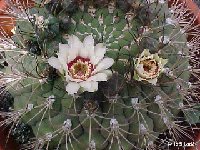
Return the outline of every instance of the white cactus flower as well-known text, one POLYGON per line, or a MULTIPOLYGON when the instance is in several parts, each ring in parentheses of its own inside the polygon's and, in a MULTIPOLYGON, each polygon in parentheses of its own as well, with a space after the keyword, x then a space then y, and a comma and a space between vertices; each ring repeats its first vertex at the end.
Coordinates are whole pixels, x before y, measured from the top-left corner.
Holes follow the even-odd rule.
POLYGON ((164 70, 164 66, 167 62, 167 59, 160 58, 157 53, 155 54, 151 54, 148 49, 145 49, 141 54, 135 61, 135 68, 134 75, 134 79, 140 81, 146 81, 154 85, 156 85, 157 81, 157 79, 162 71, 164 70))
POLYGON ((82 89, 82 91, 95 92, 98 88, 98 82, 101 81, 107 81, 109 76, 113 73, 108 69, 113 65, 114 61, 112 58, 105 58, 104 55, 106 52, 106 47, 101 43, 100 43, 95 46, 94 45, 94 40, 92 36, 90 35, 85 38, 83 42, 81 42, 77 36, 74 35, 70 36, 69 35, 68 44, 59 44, 59 47, 58 58, 54 57, 49 58, 48 61, 49 64, 60 71, 61 73, 65 75, 67 83, 66 87, 66 91, 71 95, 73 95, 78 92, 79 89, 82 89))

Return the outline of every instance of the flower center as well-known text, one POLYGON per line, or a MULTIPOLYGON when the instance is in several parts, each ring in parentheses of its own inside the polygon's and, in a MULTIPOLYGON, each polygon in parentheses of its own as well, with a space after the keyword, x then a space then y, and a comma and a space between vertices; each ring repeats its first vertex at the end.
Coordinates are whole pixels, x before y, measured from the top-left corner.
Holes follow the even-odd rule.
POLYGON ((152 75, 156 75, 158 72, 159 68, 158 64, 155 60, 149 59, 147 59, 142 61, 139 63, 143 64, 144 71, 151 75, 152 77, 152 75))
POLYGON ((79 56, 78 55, 75 59, 67 64, 69 72, 69 74, 72 78, 77 79, 86 80, 91 76, 93 71, 95 68, 95 66, 91 63, 89 58, 84 58, 79 56))

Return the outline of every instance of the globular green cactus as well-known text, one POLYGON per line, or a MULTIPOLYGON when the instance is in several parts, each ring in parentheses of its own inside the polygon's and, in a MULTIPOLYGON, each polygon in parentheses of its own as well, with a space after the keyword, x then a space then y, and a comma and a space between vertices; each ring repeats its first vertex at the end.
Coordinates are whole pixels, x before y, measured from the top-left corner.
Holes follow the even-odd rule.
POLYGON ((198 62, 192 61, 194 53, 197 49, 198 36, 186 41, 195 18, 185 19, 189 12, 182 3, 173 3, 170 9, 166 0, 147 0, 125 1, 118 0, 104 1, 72 1, 36 0, 34 7, 27 9, 16 19, 16 26, 13 30, 13 36, 3 40, 13 46, 6 49, 4 43, 2 60, 9 65, 1 68, 2 76, 0 80, 6 91, 10 92, 14 99, 13 111, 0 114, 6 118, 1 124, 18 124, 22 122, 31 126, 35 137, 26 143, 23 148, 30 149, 85 150, 105 150, 155 149, 166 149, 166 146, 171 145, 171 141, 164 142, 164 147, 160 147, 159 135, 168 131, 175 142, 180 141, 180 136, 187 135, 182 122, 186 122, 189 127, 199 121, 199 107, 195 101, 198 96, 196 90, 198 86, 191 79, 198 79, 198 62))

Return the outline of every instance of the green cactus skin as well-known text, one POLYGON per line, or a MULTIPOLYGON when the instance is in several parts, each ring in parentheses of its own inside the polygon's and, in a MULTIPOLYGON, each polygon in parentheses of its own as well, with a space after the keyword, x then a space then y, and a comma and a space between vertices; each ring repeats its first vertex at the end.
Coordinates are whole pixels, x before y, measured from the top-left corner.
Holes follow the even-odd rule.
MULTIPOLYGON (((128 5, 128 3, 123 3, 119 0, 101 4, 86 1, 77 3, 65 1, 59 2, 51 2, 41 6, 41 1, 36 1, 35 7, 28 9, 29 19, 17 20, 16 25, 17 27, 12 39, 17 47, 12 51, 5 51, 5 59, 9 66, 0 70, 6 74, 16 73, 18 76, 15 81, 7 84, 8 90, 14 98, 14 112, 18 112, 20 117, 15 120, 23 122, 31 126, 35 135, 35 140, 30 144, 25 145, 25 149, 29 149, 31 145, 36 149, 41 149, 78 150, 82 149, 86 150, 113 150, 122 149, 126 150, 137 149, 149 149, 154 144, 160 134, 167 130, 180 129, 177 122, 180 112, 183 112, 187 121, 192 124, 198 122, 199 111, 197 110, 195 115, 190 112, 196 108, 188 108, 188 111, 183 109, 182 105, 188 106, 186 97, 190 84, 189 79, 192 72, 188 69, 190 65, 189 49, 187 43, 187 36, 180 24, 171 24, 167 21, 173 14, 168 7, 167 2, 157 1, 150 3, 146 1, 137 1, 128 5), (91 35, 95 38, 95 43, 104 43, 107 48, 106 56, 112 58, 116 61, 112 67, 113 75, 107 82, 100 83, 98 91, 93 93, 85 92, 79 95, 73 96, 68 95, 65 89, 65 78, 61 75, 47 63, 47 59, 57 54, 59 43, 67 43, 67 37, 71 35, 77 35, 82 41, 87 35, 91 35), (134 80, 134 60, 140 56, 144 49, 148 49, 153 54, 157 53, 161 58, 168 59, 165 69, 159 76, 156 86, 150 84, 144 81, 138 81, 134 80), (35 15, 44 17, 44 21, 41 28, 35 24, 35 15), (131 8, 127 10, 127 5, 131 8)), ((172 131, 172 137, 177 136, 172 131)))

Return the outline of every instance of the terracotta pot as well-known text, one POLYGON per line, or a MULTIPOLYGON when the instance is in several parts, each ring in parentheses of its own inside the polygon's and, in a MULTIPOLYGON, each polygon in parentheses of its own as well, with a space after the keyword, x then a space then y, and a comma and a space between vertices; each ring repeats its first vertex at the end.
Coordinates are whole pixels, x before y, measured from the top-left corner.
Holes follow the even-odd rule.
POLYGON ((191 11, 195 14, 193 15, 197 16, 197 20, 199 24, 200 22, 200 10, 198 6, 192 1, 194 0, 184 0, 186 1, 183 0, 182 1, 186 2, 187 7, 191 9, 191 11))
POLYGON ((4 10, 6 8, 6 4, 4 0, 0 0, 0 14, 4 13, 1 11, 4 10))
MULTIPOLYGON (((15 22, 15 18, 5 13, 6 12, 2 10, 6 10, 8 8, 8 4, 4 1, 6 0, 0 0, 0 36, 4 36, 8 37, 12 35, 11 29, 12 30, 14 28, 15 22)), ((32 4, 34 4, 32 0, 12 0, 13 2, 17 2, 17 1, 21 2, 21 3, 24 7, 28 7, 28 8, 32 6, 34 5, 32 4)))
POLYGON ((9 17, 9 16, 4 14, 2 10, 5 10, 6 8, 6 4, 4 0, 1 0, 0 3, 0 36, 6 36, 4 35, 9 36, 12 34, 11 31, 11 30, 14 26, 13 22, 14 22, 13 18, 9 17))
POLYGON ((4 36, 8 37, 12 35, 12 32, 11 31, 14 27, 15 23, 15 19, 6 15, 0 15, 0 36, 4 36))
MULTIPOLYGON (((33 6, 34 3, 33 0, 9 0, 13 2, 13 3, 17 3, 24 6, 24 7, 28 7, 28 8, 32 6, 33 6)), ((8 2, 7 4, 6 0, 0 0, 0 14, 4 14, 4 11, 2 10, 5 10, 8 6, 8 2)))

